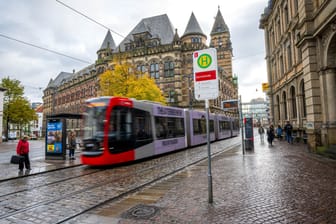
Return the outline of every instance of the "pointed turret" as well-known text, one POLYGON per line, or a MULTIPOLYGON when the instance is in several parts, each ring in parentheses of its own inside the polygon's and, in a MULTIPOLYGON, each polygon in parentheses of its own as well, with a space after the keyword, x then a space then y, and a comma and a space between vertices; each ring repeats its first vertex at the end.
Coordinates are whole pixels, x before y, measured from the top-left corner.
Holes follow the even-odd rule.
POLYGON ((203 32, 193 12, 192 13, 184 33, 182 37, 182 38, 188 35, 201 35, 205 37, 207 36, 203 33, 203 32))
POLYGON ((175 32, 173 42, 176 43, 180 42, 180 38, 178 34, 177 29, 175 29, 175 32))
POLYGON ((218 9, 218 10, 213 27, 212 26, 211 36, 217 34, 227 32, 229 32, 229 29, 225 22, 223 17, 219 8, 218 9))
POLYGON ((108 49, 114 50, 116 47, 115 43, 112 37, 110 30, 109 29, 102 44, 99 50, 104 50, 110 48, 108 49))

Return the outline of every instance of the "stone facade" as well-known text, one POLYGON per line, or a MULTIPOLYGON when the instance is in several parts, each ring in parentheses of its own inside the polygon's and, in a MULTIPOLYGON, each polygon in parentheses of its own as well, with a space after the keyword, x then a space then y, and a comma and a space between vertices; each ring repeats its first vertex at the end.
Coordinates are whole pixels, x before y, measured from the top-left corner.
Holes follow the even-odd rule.
POLYGON ((180 107, 191 108, 204 107, 202 102, 197 102, 193 96, 193 62, 192 55, 194 51, 208 48, 209 46, 217 49, 218 59, 218 71, 220 95, 216 100, 211 100, 210 105, 212 110, 216 110, 220 109, 222 100, 237 99, 237 86, 234 82, 235 77, 232 76, 232 49, 229 30, 223 18, 219 8, 210 35, 210 45, 206 45, 207 37, 203 32, 194 14, 192 13, 184 33, 181 37, 178 34, 177 30, 173 28, 167 14, 142 19, 117 47, 109 30, 100 48, 97 52, 97 59, 95 63, 77 72, 70 73, 62 72, 57 76, 55 80, 51 80, 44 92, 43 100, 44 104, 44 112, 45 116, 60 113, 83 113, 83 103, 86 99, 98 96, 100 95, 99 84, 99 78, 102 73, 108 69, 113 70, 119 58, 126 60, 134 65, 138 69, 148 73, 155 81, 164 94, 168 105, 180 107))
POLYGON ((260 20, 260 28, 264 30, 265 35, 266 55, 268 79, 270 86, 271 113, 274 124, 284 125, 287 119, 292 123, 296 130, 307 134, 309 147, 314 150, 318 146, 322 145, 327 146, 336 144, 336 57, 336 1, 332 0, 270 0, 260 20))

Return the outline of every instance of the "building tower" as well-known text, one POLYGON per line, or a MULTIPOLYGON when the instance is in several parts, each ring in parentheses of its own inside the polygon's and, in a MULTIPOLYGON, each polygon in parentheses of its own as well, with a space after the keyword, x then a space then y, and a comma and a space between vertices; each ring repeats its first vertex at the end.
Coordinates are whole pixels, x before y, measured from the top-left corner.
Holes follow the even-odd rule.
POLYGON ((230 37, 230 32, 228 27, 224 20, 219 7, 210 35, 211 38, 210 43, 210 47, 216 48, 217 52, 217 56, 219 85, 219 89, 222 90, 217 100, 214 104, 215 105, 221 106, 221 102, 225 100, 229 100, 230 98, 234 99, 238 98, 237 86, 233 83, 232 68, 232 45, 230 37))
POLYGON ((207 36, 203 32, 193 12, 190 17, 183 35, 181 37, 181 41, 182 65, 183 69, 182 72, 183 76, 182 81, 182 86, 183 102, 185 107, 189 106, 190 107, 203 107, 203 104, 194 100, 193 69, 193 65, 192 56, 194 51, 201 50, 209 47, 206 44, 207 36))

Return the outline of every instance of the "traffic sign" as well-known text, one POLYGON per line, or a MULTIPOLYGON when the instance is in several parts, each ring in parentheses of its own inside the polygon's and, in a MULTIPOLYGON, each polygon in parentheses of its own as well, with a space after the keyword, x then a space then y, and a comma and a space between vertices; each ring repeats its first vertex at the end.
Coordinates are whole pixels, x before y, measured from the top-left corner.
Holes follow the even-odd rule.
POLYGON ((267 92, 269 91, 269 83, 262 83, 262 91, 266 93, 267 92))
POLYGON ((219 94, 217 70, 217 53, 215 48, 211 48, 203 50, 195 51, 193 54, 193 59, 194 81, 194 91, 196 100, 206 100, 213 99, 217 98, 219 94))

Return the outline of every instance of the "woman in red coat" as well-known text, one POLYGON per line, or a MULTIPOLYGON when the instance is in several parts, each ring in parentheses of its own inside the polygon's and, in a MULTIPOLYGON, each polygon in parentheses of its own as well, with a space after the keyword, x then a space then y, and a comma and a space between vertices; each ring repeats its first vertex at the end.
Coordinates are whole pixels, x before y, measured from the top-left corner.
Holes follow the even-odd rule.
POLYGON ((25 166, 27 170, 28 170, 32 169, 30 168, 29 151, 29 147, 28 136, 24 136, 23 139, 19 140, 16 151, 18 155, 24 156, 24 160, 22 161, 20 161, 19 166, 20 171, 22 171, 24 167, 25 166))

